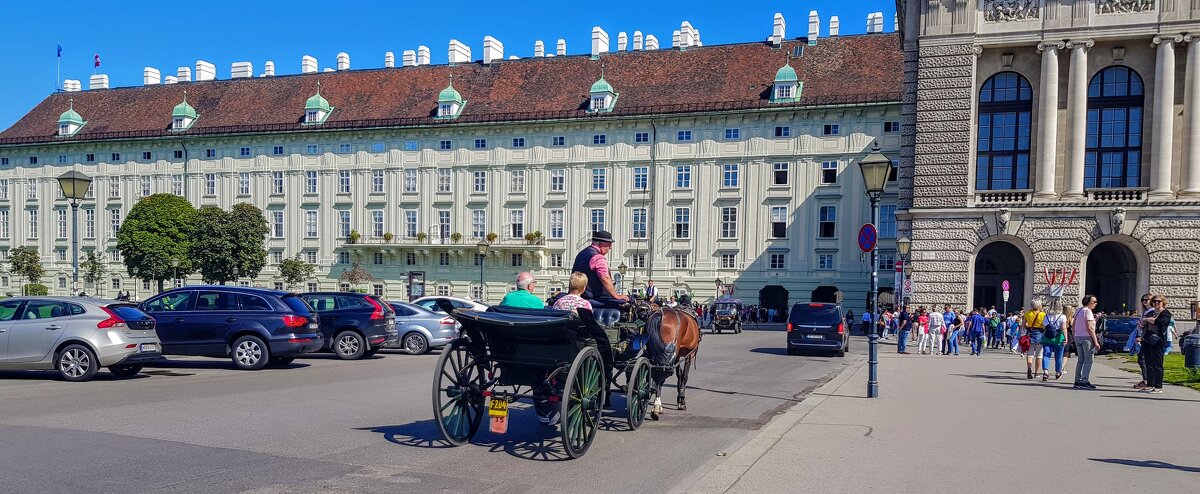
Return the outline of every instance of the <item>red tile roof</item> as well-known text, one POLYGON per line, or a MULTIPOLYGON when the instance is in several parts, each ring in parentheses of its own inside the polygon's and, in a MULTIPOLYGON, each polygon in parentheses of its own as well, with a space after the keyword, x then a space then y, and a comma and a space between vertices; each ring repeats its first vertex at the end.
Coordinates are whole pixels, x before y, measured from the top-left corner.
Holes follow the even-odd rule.
MULTIPOLYGON (((305 100, 314 93, 319 80, 322 94, 336 109, 320 128, 355 128, 623 116, 749 109, 773 106, 766 100, 776 71, 800 41, 788 40, 780 50, 764 42, 644 51, 610 53, 595 61, 589 55, 511 60, 485 65, 479 63, 358 70, 257 78, 183 83, 51 94, 0 136, 0 145, 57 141, 57 117, 68 108, 68 99, 88 123, 72 140, 92 140, 169 135, 170 112, 188 90, 187 99, 201 115, 187 135, 294 131, 312 127, 301 125, 305 100), (605 77, 620 95, 614 111, 606 114, 587 114, 588 88, 600 77, 602 63, 605 77), (450 73, 467 104, 460 117, 450 122, 433 119, 438 92, 447 86, 450 73)), ((895 33, 824 38, 803 50, 803 56, 790 62, 804 83, 802 99, 791 106, 899 102, 902 72, 902 52, 895 33)))

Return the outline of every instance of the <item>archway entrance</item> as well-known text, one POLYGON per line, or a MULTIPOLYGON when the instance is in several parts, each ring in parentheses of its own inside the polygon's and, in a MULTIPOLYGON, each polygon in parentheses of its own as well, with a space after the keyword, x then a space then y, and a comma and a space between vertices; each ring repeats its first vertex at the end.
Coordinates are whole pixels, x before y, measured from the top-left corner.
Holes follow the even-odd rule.
POLYGON ((1136 257, 1128 247, 1116 241, 1106 241, 1095 246, 1088 255, 1086 266, 1086 281, 1085 292, 1096 295, 1098 302, 1097 311, 1113 312, 1140 309, 1138 286, 1138 267, 1136 257))
POLYGON ((785 315, 788 309, 789 293, 782 285, 768 285, 759 290, 759 305, 764 308, 769 309, 775 309, 777 318, 785 315))
POLYGON ((810 298, 810 302, 817 303, 841 303, 841 294, 839 289, 835 286, 819 286, 811 292, 810 298))
POLYGON ((880 287, 878 297, 879 310, 892 310, 896 309, 896 297, 893 289, 888 287, 880 287))
POLYGON ((997 310, 1011 310, 1021 307, 1026 298, 1025 292, 1026 260, 1020 250, 1014 245, 1006 241, 997 241, 983 247, 977 255, 975 263, 973 295, 971 308, 985 307, 989 308, 994 306, 997 310), (1009 297, 1007 305, 1003 298, 1002 284, 1006 279, 1009 283, 1009 297))

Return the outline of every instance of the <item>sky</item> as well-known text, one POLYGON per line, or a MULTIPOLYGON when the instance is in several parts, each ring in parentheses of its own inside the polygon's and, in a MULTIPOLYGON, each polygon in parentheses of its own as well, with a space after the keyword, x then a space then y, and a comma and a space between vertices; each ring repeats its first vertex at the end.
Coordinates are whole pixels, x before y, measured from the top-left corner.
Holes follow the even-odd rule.
POLYGON ((506 56, 532 57, 534 42, 542 39, 551 54, 558 38, 566 39, 568 54, 589 53, 592 27, 599 26, 607 32, 615 51, 618 32, 654 34, 663 48, 670 48, 672 33, 685 20, 700 31, 704 45, 761 41, 771 34, 774 12, 784 14, 789 39, 807 35, 809 10, 817 10, 821 21, 820 36, 827 36, 829 16, 839 16, 841 34, 865 33, 868 12, 884 12, 884 31, 893 31, 894 0, 790 1, 684 1, 600 2, 470 1, 446 2, 290 1, 268 2, 213 0, 79 2, 71 0, 2 1, 0 17, 6 20, 0 43, 0 129, 7 129, 59 86, 62 79, 79 79, 86 90, 96 54, 102 61, 97 73, 109 74, 110 87, 141 86, 144 66, 159 68, 163 76, 174 75, 179 66, 195 67, 197 59, 215 64, 218 79, 229 79, 232 62, 251 61, 258 76, 266 60, 274 60, 277 75, 299 73, 302 55, 317 57, 320 68, 336 67, 336 54, 344 51, 351 56, 351 69, 383 67, 385 51, 393 51, 400 66, 402 51, 428 45, 434 64, 446 64, 448 40, 456 39, 471 47, 473 59, 482 59, 482 39, 489 34, 503 43, 506 56), (62 59, 56 57, 56 46, 62 45, 62 59))

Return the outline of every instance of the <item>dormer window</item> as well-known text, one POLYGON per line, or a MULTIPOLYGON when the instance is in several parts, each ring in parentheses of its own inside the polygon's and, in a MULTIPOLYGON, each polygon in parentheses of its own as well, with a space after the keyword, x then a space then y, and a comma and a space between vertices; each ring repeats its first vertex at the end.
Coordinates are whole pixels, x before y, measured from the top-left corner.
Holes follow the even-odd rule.
POLYGON ((57 135, 60 137, 70 137, 75 135, 86 123, 83 119, 80 114, 73 109, 73 99, 72 99, 68 110, 61 114, 58 120, 58 130, 57 135))
POLYGON ((440 104, 439 108, 438 117, 452 117, 454 114, 454 105, 449 103, 440 104))
POLYGON ((306 102, 303 124, 307 125, 319 125, 324 123, 334 109, 321 94, 319 81, 317 87, 317 93, 309 98, 306 102))
POLYGON ((320 116, 320 112, 317 110, 307 110, 306 112, 305 123, 320 123, 321 121, 320 116))
POLYGON ((795 70, 790 65, 786 64, 778 70, 774 81, 770 99, 772 103, 790 103, 799 101, 801 95, 803 84, 799 79, 795 70))
POLYGON ((68 124, 60 124, 58 134, 60 136, 71 136, 71 126, 68 124))
POLYGON ((590 107, 591 111, 604 111, 608 109, 607 96, 594 96, 591 103, 590 107))
POLYGON ((452 75, 451 80, 449 85, 439 93, 436 118, 441 119, 454 119, 459 116, 467 103, 453 86, 452 75))
POLYGON ((602 76, 599 80, 594 83, 589 91, 590 99, 588 110, 590 112, 611 112, 615 106, 618 96, 614 89, 602 76))
POLYGON ((174 107, 172 114, 172 119, 171 130, 178 132, 185 131, 189 129, 200 116, 196 111, 187 101, 187 95, 185 90, 183 97, 183 101, 174 107))
POLYGON ((787 99, 792 97, 793 86, 789 85, 780 85, 776 87, 776 92, 775 99, 787 99))

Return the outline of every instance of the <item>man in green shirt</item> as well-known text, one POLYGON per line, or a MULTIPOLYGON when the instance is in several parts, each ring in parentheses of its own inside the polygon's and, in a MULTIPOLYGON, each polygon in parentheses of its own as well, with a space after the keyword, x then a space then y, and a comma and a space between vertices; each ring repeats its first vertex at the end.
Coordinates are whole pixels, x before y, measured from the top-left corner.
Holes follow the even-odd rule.
POLYGON ((527 272, 522 272, 517 277, 517 290, 509 293, 503 298, 500 305, 505 306, 521 308, 541 309, 545 308, 544 301, 531 293, 535 287, 536 281, 531 273, 527 272))

